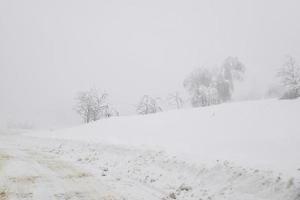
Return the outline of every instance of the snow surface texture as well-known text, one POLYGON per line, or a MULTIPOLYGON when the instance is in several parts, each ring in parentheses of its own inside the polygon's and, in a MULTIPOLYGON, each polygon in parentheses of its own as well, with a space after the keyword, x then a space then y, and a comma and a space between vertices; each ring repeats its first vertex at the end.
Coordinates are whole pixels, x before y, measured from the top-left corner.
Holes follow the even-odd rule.
POLYGON ((192 164, 160 151, 144 150, 116 145, 108 145, 57 139, 50 140, 41 138, 23 136, 17 135, 0 135, 0 200, 7 200, 14 199, 51 200, 55 199, 62 200, 71 200, 75 199, 88 200, 153 200, 247 200, 300 200, 299 182, 295 178, 283 176, 273 172, 256 169, 239 167, 227 161, 216 161, 209 166, 203 164, 199 165, 192 164))
POLYGON ((77 140, 91 142, 95 143, 99 142, 109 144, 120 144, 154 149, 158 147, 186 159, 190 159, 194 162, 206 163, 218 160, 228 160, 242 166, 245 166, 280 172, 294 176, 300 176, 300 99, 295 100, 267 100, 231 103, 195 109, 169 111, 161 113, 142 116, 119 117, 102 120, 90 124, 63 130, 48 132, 38 132, 28 134, 36 136, 77 140))

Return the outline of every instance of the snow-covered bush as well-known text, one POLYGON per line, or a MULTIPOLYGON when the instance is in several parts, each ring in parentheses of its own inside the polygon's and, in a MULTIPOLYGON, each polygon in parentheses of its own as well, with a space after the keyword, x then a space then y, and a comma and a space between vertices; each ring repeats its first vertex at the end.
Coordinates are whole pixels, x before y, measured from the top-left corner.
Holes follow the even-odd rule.
POLYGON ((141 99, 137 106, 136 110, 138 114, 147 114, 154 113, 162 111, 162 109, 159 105, 156 99, 153 98, 147 95, 144 95, 141 99))

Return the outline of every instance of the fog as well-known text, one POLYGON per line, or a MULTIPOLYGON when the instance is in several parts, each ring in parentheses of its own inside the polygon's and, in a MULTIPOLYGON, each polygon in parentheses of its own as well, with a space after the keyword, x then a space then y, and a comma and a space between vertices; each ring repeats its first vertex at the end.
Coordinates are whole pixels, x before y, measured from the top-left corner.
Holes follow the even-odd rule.
POLYGON ((52 128, 67 127, 82 123, 73 109, 75 95, 79 91, 94 87, 109 93, 110 102, 119 110, 121 115, 133 114, 135 105, 143 94, 147 94, 164 98, 172 91, 184 91, 182 84, 184 78, 194 69, 201 66, 214 67, 222 64, 223 60, 229 56, 237 56, 245 65, 247 69, 245 79, 235 91, 235 100, 262 98, 267 87, 273 83, 276 71, 282 63, 285 55, 290 54, 300 61, 300 15, 299 10, 300 4, 299 0, 243 0, 194 0, 179 1, 169 0, 134 1, 114 0, 110 1, 98 0, 53 0, 49 1, 33 0, 0 0, 0 121, 4 126, 11 121, 33 124, 37 128, 52 128))

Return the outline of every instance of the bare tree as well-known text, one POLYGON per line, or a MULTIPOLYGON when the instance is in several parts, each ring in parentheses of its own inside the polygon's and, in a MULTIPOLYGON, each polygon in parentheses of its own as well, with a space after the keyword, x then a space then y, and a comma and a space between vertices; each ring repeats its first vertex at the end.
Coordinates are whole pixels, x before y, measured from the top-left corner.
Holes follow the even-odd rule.
POLYGON ((218 92, 216 88, 212 86, 207 87, 205 86, 200 86, 196 92, 194 94, 191 99, 192 106, 195 107, 203 106, 207 106, 220 103, 219 102, 219 99, 218 92))
POLYGON ((106 101, 107 99, 108 94, 106 93, 99 94, 99 92, 95 89, 91 89, 83 92, 79 92, 76 98, 76 103, 75 108, 76 112, 80 115, 85 123, 88 123, 92 121, 95 121, 101 118, 104 109, 106 109, 107 105, 106 101))
POLYGON ((168 100, 169 101, 171 105, 176 105, 177 109, 179 109, 183 107, 184 101, 180 95, 180 93, 179 92, 175 92, 170 94, 169 93, 168 100))
POLYGON ((144 95, 141 99, 137 106, 136 110, 138 114, 147 114, 154 113, 162 111, 162 109, 158 104, 157 100, 147 95, 144 95))
POLYGON ((282 98, 286 98, 290 99, 299 97, 300 95, 300 69, 299 65, 297 65, 296 61, 293 57, 289 56, 288 55, 287 59, 283 65, 280 69, 277 75, 281 80, 282 85, 284 86, 285 90, 284 94, 282 98))
POLYGON ((105 107, 104 105, 103 108, 101 111, 100 118, 107 118, 115 116, 119 116, 119 113, 115 108, 111 107, 108 103, 105 107))

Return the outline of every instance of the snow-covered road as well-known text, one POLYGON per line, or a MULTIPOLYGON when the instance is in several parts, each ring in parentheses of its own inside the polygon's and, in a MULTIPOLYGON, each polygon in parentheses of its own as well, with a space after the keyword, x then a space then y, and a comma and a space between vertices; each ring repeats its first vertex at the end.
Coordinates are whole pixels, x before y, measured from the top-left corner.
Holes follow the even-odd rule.
POLYGON ((0 200, 17 199, 31 199, 36 200, 59 199, 63 200, 82 199, 90 200, 95 199, 113 200, 123 199, 138 200, 145 199, 149 200, 156 199, 217 200, 229 199, 234 200, 278 200, 282 199, 289 200, 300 200, 299 180, 294 177, 286 177, 278 173, 237 166, 227 161, 217 161, 213 165, 195 164, 183 161, 162 151, 144 150, 129 147, 79 142, 64 140, 44 139, 13 134, 14 135, 0 135, 0 200))
POLYGON ((1 149, 0 157, 1 161, 1 189, 2 187, 1 199, 96 199, 101 196, 110 195, 117 196, 113 192, 109 193, 109 187, 95 177, 67 162, 59 160, 52 156, 43 153, 35 152, 30 149, 14 148, 16 149, 10 148, 10 151, 6 151, 9 149, 1 149))
POLYGON ((112 198, 118 194, 110 192, 110 188, 105 183, 94 176, 68 162, 60 160, 53 156, 47 154, 34 151, 31 149, 14 148, 16 149, 9 148, 13 151, 6 151, 9 149, 1 149, 0 157, 1 161, 1 187, 5 189, 1 192, 1 199, 80 199, 97 199, 102 196, 104 200, 109 194, 112 198))
MULTIPOLYGON (((20 138, 20 136, 6 136, 0 138, 0 200, 13 199, 35 199, 39 200, 56 199, 66 200, 79 199, 84 199, 88 200, 97 199, 111 200, 116 199, 127 199, 122 194, 122 190, 118 190, 116 184, 106 179, 102 173, 93 173, 87 170, 75 163, 61 158, 55 153, 51 153, 52 148, 43 146, 43 151, 41 148, 41 143, 38 145, 34 145, 34 142, 38 143, 42 140, 35 141, 32 143, 28 141, 34 138, 20 138)), ((149 188, 149 192, 145 190, 130 194, 130 199, 155 199, 155 191, 150 193, 151 189, 149 188)))

